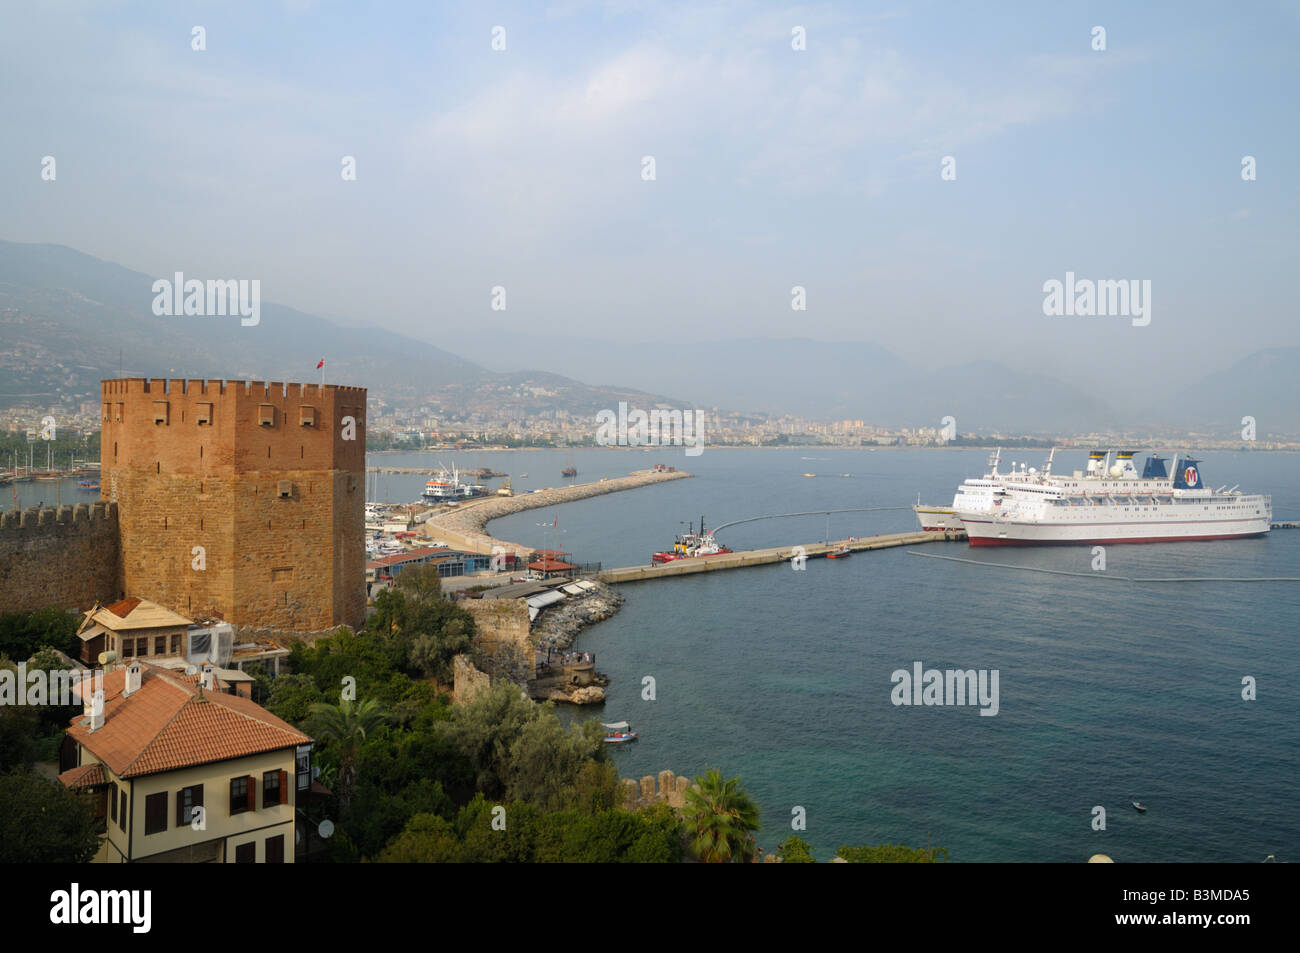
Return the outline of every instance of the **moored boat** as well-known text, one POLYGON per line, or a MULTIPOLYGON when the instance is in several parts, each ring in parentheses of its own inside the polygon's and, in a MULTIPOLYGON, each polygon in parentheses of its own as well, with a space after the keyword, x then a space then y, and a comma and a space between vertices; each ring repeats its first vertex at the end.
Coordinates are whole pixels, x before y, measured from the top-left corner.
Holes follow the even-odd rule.
POLYGON ((631 730, 627 721, 601 724, 607 730, 602 742, 613 744, 625 743, 638 740, 638 733, 631 730))
POLYGON ((999 473, 995 457, 992 472, 959 486, 953 506, 965 529, 971 546, 1175 542, 1231 539, 1265 535, 1270 530, 1271 496, 1241 493, 1236 487, 1213 490, 1203 482, 1198 460, 1177 452, 1168 457, 1152 451, 1140 474, 1133 463, 1134 451, 1092 451, 1086 470, 1075 470, 1071 477, 1051 474, 1054 449, 1042 471, 1013 463, 1010 473, 999 473))
POLYGON ((676 536, 672 550, 652 554, 652 562, 656 565, 682 559, 728 553, 733 552, 730 548, 717 542, 712 532, 705 531, 704 519, 702 515, 699 533, 695 532, 693 522, 690 526, 688 533, 676 536))

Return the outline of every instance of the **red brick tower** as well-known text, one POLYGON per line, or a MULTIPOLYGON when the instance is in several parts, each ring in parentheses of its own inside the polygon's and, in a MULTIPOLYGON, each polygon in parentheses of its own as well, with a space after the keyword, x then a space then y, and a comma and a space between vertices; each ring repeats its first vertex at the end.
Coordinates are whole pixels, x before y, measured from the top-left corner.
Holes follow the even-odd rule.
POLYGON ((340 624, 361 625, 364 611, 364 466, 366 389, 328 385, 130 378, 102 381, 101 497, 118 503, 123 569, 126 594, 152 600, 192 618, 215 616, 236 624, 309 631, 340 624))

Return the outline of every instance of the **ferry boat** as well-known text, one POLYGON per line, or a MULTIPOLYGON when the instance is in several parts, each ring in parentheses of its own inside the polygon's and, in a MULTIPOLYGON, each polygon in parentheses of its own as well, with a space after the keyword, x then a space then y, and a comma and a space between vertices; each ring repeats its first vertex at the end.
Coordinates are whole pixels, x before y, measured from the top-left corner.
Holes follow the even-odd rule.
POLYGON ((425 490, 421 493, 423 499, 435 503, 445 503, 458 502, 483 497, 489 494, 488 488, 484 485, 461 483, 459 472, 453 463, 452 469, 441 467, 437 478, 428 481, 425 490))
POLYGON ((1241 493, 1236 486, 1211 489, 1204 483, 1197 459, 1178 452, 1168 458, 1151 451, 1140 474, 1133 463, 1134 451, 1091 451, 1086 469, 1067 476, 1052 475, 1053 449, 1043 471, 1013 464, 1010 473, 999 473, 995 456, 992 471, 983 478, 964 481, 954 499, 953 510, 964 525, 971 546, 1203 541, 1261 536, 1270 532, 1271 496, 1241 493))
POLYGON ((696 534, 692 522, 689 533, 676 536, 672 551, 657 552, 652 555, 652 562, 657 565, 677 560, 733 552, 730 548, 717 542, 712 533, 705 530, 703 515, 700 522, 700 531, 696 534))

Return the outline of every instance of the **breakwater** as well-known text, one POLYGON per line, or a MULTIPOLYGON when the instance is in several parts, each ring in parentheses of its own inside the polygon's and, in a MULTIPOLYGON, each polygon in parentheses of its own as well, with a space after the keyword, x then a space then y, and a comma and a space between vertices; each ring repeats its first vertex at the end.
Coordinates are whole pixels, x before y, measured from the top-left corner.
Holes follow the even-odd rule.
POLYGON ((681 471, 640 470, 623 477, 576 485, 545 489, 509 497, 493 497, 461 505, 451 512, 437 512, 422 524, 426 537, 445 541, 458 550, 486 554, 492 553, 495 547, 523 556, 535 552, 533 547, 495 539, 487 533, 485 527, 491 520, 527 510, 545 507, 601 495, 689 477, 693 474, 681 471))
POLYGON ((624 583, 785 562, 793 559, 822 557, 845 546, 854 552, 903 546, 946 540, 951 541, 967 539, 963 530, 941 532, 913 532, 854 538, 849 540, 751 550, 681 559, 658 565, 624 567, 602 571, 597 578, 606 583, 624 583))

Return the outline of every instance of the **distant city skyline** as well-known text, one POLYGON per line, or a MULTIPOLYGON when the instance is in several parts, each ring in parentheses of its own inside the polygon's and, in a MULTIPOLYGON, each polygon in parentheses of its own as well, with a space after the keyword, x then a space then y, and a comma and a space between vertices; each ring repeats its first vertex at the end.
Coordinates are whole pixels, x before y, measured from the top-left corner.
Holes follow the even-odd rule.
POLYGON ((600 384, 587 355, 570 367, 561 347, 542 355, 537 338, 608 341, 612 349, 671 337, 708 355, 710 340, 798 337, 877 344, 918 365, 986 360, 1140 400, 1264 348, 1300 345, 1288 275, 1297 256, 1293 105, 1300 13, 1293 3, 1252 4, 1249 17, 1209 4, 1083 4, 984 11, 953 4, 745 7, 729 4, 554 3, 550 7, 393 4, 381 23, 370 12, 326 3, 109 9, 78 2, 8 11, 0 73, 9 147, 0 159, 6 240, 60 243, 152 275, 261 281, 263 298, 358 326, 380 326, 429 341, 496 371, 533 367, 600 384), (1085 279, 1151 281, 1149 326, 1123 318, 1044 315, 1044 284, 1072 272, 1085 279), (45 156, 56 161, 54 181, 41 179, 45 156), (494 288, 505 289, 506 309, 492 311, 494 288), (790 308, 801 287, 807 310, 790 308))

